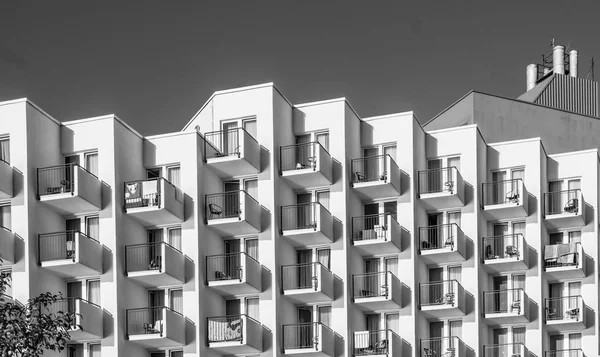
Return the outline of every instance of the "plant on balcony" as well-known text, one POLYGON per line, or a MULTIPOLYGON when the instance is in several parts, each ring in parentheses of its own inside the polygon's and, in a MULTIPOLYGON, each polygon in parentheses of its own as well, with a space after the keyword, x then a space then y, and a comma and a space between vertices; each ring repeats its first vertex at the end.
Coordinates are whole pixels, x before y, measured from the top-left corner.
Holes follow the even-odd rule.
POLYGON ((24 304, 12 300, 4 295, 10 283, 10 277, 6 274, 0 274, 0 357, 37 357, 42 356, 45 350, 61 352, 67 347, 66 343, 70 340, 69 330, 73 328, 75 318, 74 314, 62 311, 54 312, 50 309, 57 301, 62 299, 62 295, 47 292, 31 298, 24 304))

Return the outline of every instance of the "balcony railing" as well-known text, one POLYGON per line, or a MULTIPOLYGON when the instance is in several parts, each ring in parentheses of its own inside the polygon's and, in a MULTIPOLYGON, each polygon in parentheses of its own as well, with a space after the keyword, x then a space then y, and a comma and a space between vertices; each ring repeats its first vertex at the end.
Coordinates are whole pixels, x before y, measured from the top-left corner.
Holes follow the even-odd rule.
POLYGON ((457 306, 460 297, 464 295, 464 290, 461 284, 456 280, 448 280, 439 282, 421 283, 420 286, 420 303, 421 307, 446 305, 457 306))
POLYGON ((353 217, 352 224, 352 237, 353 241, 379 240, 377 239, 388 240, 388 230, 391 228, 386 225, 390 217, 393 223, 397 223, 397 222, 391 213, 384 213, 382 214, 377 214, 358 217, 353 217))
POLYGON ((456 167, 449 167, 419 171, 418 190, 419 194, 441 193, 446 192, 450 194, 456 193, 457 185, 458 185, 457 178, 459 174, 456 167))
POLYGON ((570 213, 576 215, 579 213, 580 204, 579 200, 581 195, 581 189, 574 189, 570 190, 546 193, 544 195, 544 212, 545 216, 567 213, 570 213))
POLYGON ((205 211, 207 220, 229 219, 234 218, 241 219, 242 213, 241 197, 244 195, 246 199, 250 199, 257 203, 259 202, 243 190, 238 191, 235 191, 220 193, 206 195, 206 209, 205 211))
POLYGON ((322 150, 329 154, 322 146, 319 142, 310 142, 306 143, 280 147, 280 170, 284 171, 302 169, 311 169, 315 171, 317 167, 317 154, 319 150, 322 150))
POLYGON ((527 302, 522 300, 524 296, 524 291, 521 287, 516 289, 509 289, 483 292, 483 310, 484 314, 491 314, 512 313, 521 314, 525 311, 524 309, 527 302))
POLYGON ((206 133, 204 143, 205 159, 216 158, 231 156, 237 156, 239 159, 244 149, 243 144, 243 140, 249 139, 254 141, 258 146, 258 143, 255 138, 242 128, 234 128, 232 129, 206 133))
POLYGON ((124 185, 125 189, 124 202, 124 207, 127 209, 133 208, 150 207, 162 208, 163 201, 162 197, 163 193, 161 187, 161 181, 170 186, 174 189, 175 199, 179 202, 183 202, 183 195, 182 191, 167 180, 163 178, 154 178, 145 180, 126 182, 124 185))
POLYGON ((583 301, 581 296, 577 295, 578 296, 570 296, 555 298, 549 298, 545 299, 546 321, 562 320, 576 320, 578 321, 583 320, 582 317, 583 301))
POLYGON ((319 281, 318 271, 320 267, 329 271, 325 266, 318 262, 311 263, 292 265, 281 266, 282 274, 282 289, 285 290, 313 289, 317 291, 319 287, 318 285, 319 281))
POLYGON ((426 227, 420 227, 419 231, 420 239, 420 250, 423 251, 448 248, 456 251, 458 242, 458 235, 462 235, 462 231, 455 222, 450 224, 446 224, 426 227))
POLYGON ((84 302, 93 306, 100 308, 100 306, 92 303, 84 299, 72 297, 73 298, 66 298, 60 299, 49 305, 48 306, 48 312, 54 315, 66 315, 70 316, 69 320, 70 324, 70 329, 75 330, 81 327, 77 323, 77 318, 80 312, 78 311, 77 306, 78 301, 84 302))
POLYGON ((450 336, 446 337, 435 338, 425 339, 421 339, 420 342, 421 357, 461 357, 459 352, 464 349, 464 344, 462 340, 456 336, 450 336))
POLYGON ((489 260, 511 258, 517 258, 522 257, 524 250, 522 246, 523 238, 522 234, 513 234, 489 237, 483 237, 482 254, 485 260, 489 260))
POLYGON ((386 329, 388 330, 366 331, 354 334, 353 356, 386 355, 387 355, 391 352, 389 337, 396 334, 392 330, 386 329))
POLYGON ((513 343, 511 344, 484 345, 484 357, 503 357, 507 356, 520 357, 526 357, 527 350, 523 343, 513 343))
POLYGON ((220 317, 212 317, 207 319, 208 343, 217 342, 222 342, 243 341, 243 335, 244 327, 243 329, 244 320, 247 319, 251 320, 258 324, 260 323, 246 315, 239 315, 235 315, 220 317))
POLYGON ((319 202, 311 202, 302 204, 286 206, 281 206, 281 226, 283 231, 287 230, 310 229, 317 230, 317 224, 318 222, 317 217, 318 211, 322 208, 329 212, 328 210, 323 207, 319 202))
POLYGON ((325 325, 319 322, 313 322, 311 323, 306 323, 290 325, 283 325, 283 346, 284 350, 291 349, 308 349, 317 348, 322 341, 319 332, 321 329, 326 329, 331 331, 331 329, 325 325))
POLYGON ((170 249, 182 255, 182 252, 165 242, 156 242, 152 243, 148 243, 125 246, 125 260, 126 272, 135 272, 156 270, 162 272, 164 268, 163 263, 166 258, 162 255, 166 250, 162 248, 170 249))
POLYGON ((575 267, 579 266, 581 263, 580 259, 582 258, 579 253, 581 250, 581 243, 569 243, 565 244, 545 245, 544 256, 545 268, 575 267))
POLYGON ((97 177, 76 163, 69 164, 61 165, 50 167, 37 169, 37 193, 38 197, 42 196, 67 193, 75 194, 75 171, 76 169, 86 173, 91 176, 97 179, 97 177))
POLYGON ((392 165, 396 164, 389 154, 382 155, 360 158, 351 160, 352 178, 352 184, 377 181, 389 181, 390 168, 388 166, 388 162, 392 165))
POLYGON ((492 205, 512 203, 513 204, 518 204, 523 194, 520 189, 522 185, 522 179, 511 179, 509 180, 499 181, 482 184, 483 194, 483 205, 492 205))
POLYGON ((260 263, 244 252, 239 252, 235 253, 231 253, 222 255, 207 256, 206 260, 206 278, 208 282, 216 281, 237 280, 242 282, 244 277, 243 272, 243 261, 247 258, 250 263, 260 266, 260 263))
POLYGON ((78 231, 64 231, 66 232, 61 232, 39 235, 38 240, 38 263, 56 260, 71 259, 74 263, 77 257, 76 256, 78 248, 76 245, 77 240, 76 238, 78 234, 81 239, 86 239, 97 244, 101 244, 95 239, 90 237, 85 234, 78 231))
POLYGON ((582 349, 565 349, 567 350, 562 350, 546 351, 544 357, 585 357, 585 356, 582 349))
POLYGON ((166 323, 164 320, 164 311, 169 310, 174 313, 181 316, 181 314, 168 307, 162 306, 157 307, 152 307, 133 309, 127 310, 126 317, 127 335, 159 334, 162 336, 164 332, 164 324, 166 323))
POLYGON ((386 298, 390 296, 391 278, 392 273, 388 271, 382 271, 384 272, 379 272, 356 275, 353 276, 353 295, 354 299, 383 297, 386 298))

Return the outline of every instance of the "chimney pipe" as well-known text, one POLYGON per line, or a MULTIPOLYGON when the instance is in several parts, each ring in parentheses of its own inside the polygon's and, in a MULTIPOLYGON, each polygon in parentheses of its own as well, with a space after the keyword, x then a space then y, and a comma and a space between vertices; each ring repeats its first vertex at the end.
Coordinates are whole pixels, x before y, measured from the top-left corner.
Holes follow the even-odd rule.
POLYGON ((565 47, 561 45, 558 45, 553 48, 553 72, 556 74, 563 74, 564 76, 564 57, 565 47))
POLYGON ((569 75, 572 77, 577 77, 578 75, 578 54, 577 50, 571 50, 569 54, 570 55, 569 66, 569 75))
POLYGON ((535 87, 537 80, 537 65, 535 64, 531 64, 527 66, 527 91, 528 91, 535 87))

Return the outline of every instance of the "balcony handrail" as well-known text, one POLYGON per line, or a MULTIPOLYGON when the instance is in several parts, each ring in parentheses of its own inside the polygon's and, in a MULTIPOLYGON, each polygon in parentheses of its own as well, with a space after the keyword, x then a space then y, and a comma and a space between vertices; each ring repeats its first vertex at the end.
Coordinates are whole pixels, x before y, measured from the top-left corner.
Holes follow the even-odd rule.
POLYGON ((482 183, 482 185, 487 186, 491 186, 503 183, 510 182, 514 182, 523 181, 523 179, 521 178, 516 178, 512 179, 501 180, 497 181, 487 182, 482 183))
POLYGON ((574 348, 572 349, 567 349, 555 350, 545 351, 544 354, 545 357, 555 357, 560 355, 565 356, 571 356, 574 354, 581 357, 585 357, 585 355, 582 348, 574 348))
POLYGON ((458 171, 457 167, 455 166, 445 166, 447 167, 443 167, 431 169, 420 170, 417 172, 421 173, 437 171, 439 171, 451 169, 455 169, 458 171))
POLYGON ((454 279, 447 279, 449 280, 444 280, 431 282, 419 283, 419 285, 427 286, 436 285, 447 283, 454 283, 458 284, 458 286, 462 287, 462 286, 458 280, 454 279))
POLYGON ((180 316, 183 316, 183 314, 169 307, 165 306, 154 306, 152 307, 134 308, 130 309, 126 309, 126 311, 127 313, 135 311, 155 310, 167 310, 172 312, 180 316))
POLYGON ((45 238, 46 236, 50 236, 68 233, 79 233, 79 235, 84 237, 99 244, 100 244, 99 240, 89 236, 85 233, 80 231, 81 230, 64 230, 66 231, 61 231, 48 233, 38 234, 38 238, 45 238))
POLYGON ((390 274, 394 277, 395 277, 394 273, 392 271, 388 270, 384 271, 381 271, 368 273, 354 274, 353 277, 357 277, 355 278, 361 277, 379 275, 390 274))
POLYGON ((388 298, 391 294, 391 280, 395 278, 397 279, 391 271, 381 271, 379 272, 361 274, 356 274, 352 276, 352 297, 355 299, 378 297, 383 297, 388 298))
POLYGON ((440 227, 455 225, 462 233, 462 230, 458 224, 456 223, 445 223, 443 224, 433 225, 431 226, 419 227, 419 229, 423 230, 439 228, 440 227))
POLYGON ((81 297, 62 297, 64 298, 57 299, 56 302, 72 301, 76 301, 78 300, 94 306, 98 308, 102 308, 101 307, 99 304, 93 303, 88 300, 81 297))
POLYGON ((208 194, 205 195, 205 198, 212 197, 217 197, 220 195, 230 194, 235 192, 242 193, 246 196, 245 197, 249 198, 255 202, 256 204, 260 204, 259 203, 256 198, 255 198, 245 191, 246 190, 240 189, 242 190, 237 190, 224 192, 208 194))
POLYGON ((330 154, 327 149, 325 149, 321 143, 317 141, 311 141, 311 142, 295 144, 290 145, 280 146, 280 151, 283 149, 289 148, 306 146, 313 145, 317 145, 321 146, 326 153, 330 156, 330 154))
POLYGON ((216 131, 206 132, 204 135, 204 137, 211 135, 217 134, 234 131, 238 131, 240 130, 248 134, 248 136, 258 144, 258 143, 257 139, 252 136, 245 128, 241 127, 235 127, 237 128, 224 129, 216 131))
POLYGON ((370 182, 374 181, 385 180, 390 173, 388 172, 390 169, 387 164, 386 156, 390 159, 390 165, 398 166, 390 154, 379 154, 370 156, 351 159, 351 164, 350 166, 352 174, 351 177, 351 183, 370 182), (375 175, 371 177, 366 173, 364 172, 365 168, 365 164, 369 161, 376 161, 372 164, 373 166, 373 172, 375 175), (379 166, 379 161, 383 158, 383 168, 379 166), (364 179, 359 179, 357 176, 359 173, 362 174, 364 179))
POLYGON ((482 256, 484 261, 487 260, 510 257, 518 257, 524 254, 521 245, 525 246, 523 233, 513 233, 509 234, 482 237, 482 256), (490 258, 488 252, 499 257, 497 258, 490 258), (515 244, 506 244, 507 240, 512 242, 515 244), (499 241, 502 241, 501 245, 495 244, 499 241), (488 247, 490 251, 488 251, 488 247))
POLYGON ((351 159, 351 161, 356 161, 363 160, 380 157, 385 157, 385 156, 389 157, 391 161, 395 164, 397 164, 396 163, 393 157, 389 154, 377 154, 379 155, 364 156, 359 158, 351 159))
POLYGON ((550 215, 566 213, 570 213, 579 214, 579 198, 581 195, 581 189, 569 189, 543 193, 544 215, 550 215))
POLYGON ((318 205, 322 207, 327 213, 331 214, 329 210, 326 208, 319 202, 313 201, 315 202, 311 202, 298 204, 289 205, 281 206, 282 210, 284 208, 299 207, 311 205, 318 205))
POLYGON ((260 322, 246 314, 233 314, 231 315, 217 316, 207 317, 207 320, 212 320, 216 321, 218 319, 222 319, 238 317, 247 319, 252 321, 258 324, 260 324, 260 322))
POLYGON ((86 172, 91 175, 97 179, 98 179, 98 176, 92 173, 80 164, 78 163, 67 163, 69 164, 64 164, 47 167, 39 168, 38 167, 37 171, 48 171, 53 169, 62 168, 70 166, 74 167, 78 167, 85 172, 86 172))
POLYGON ((393 217, 393 214, 395 213, 389 212, 383 212, 385 213, 368 214, 370 215, 354 216, 351 218, 354 220, 362 220, 368 218, 374 217, 389 216, 393 221, 397 223, 397 219, 393 217))
POLYGON ((486 295, 490 295, 496 293, 508 292, 515 291, 524 291, 524 289, 522 288, 513 288, 509 289, 493 290, 484 291, 483 294, 486 295))
POLYGON ((487 348, 492 348, 504 346, 508 346, 521 345, 524 347, 525 347, 523 342, 516 342, 514 343, 508 343, 500 344, 484 345, 484 349, 487 348))
POLYGON ((324 328, 328 330, 333 331, 330 327, 326 325, 322 322, 306 322, 308 323, 304 323, 286 324, 282 325, 283 327, 294 326, 301 326, 316 325, 320 325, 324 328))
POLYGON ((456 173, 456 180, 459 180, 460 173, 456 166, 448 166, 439 168, 422 170, 418 171, 418 193, 423 194, 447 192, 453 193, 457 183, 453 181, 455 171, 456 173), (443 182, 443 173, 447 171, 450 174, 445 178, 449 181, 443 182))
POLYGON ((582 190, 580 189, 566 189, 568 190, 551 191, 543 194, 546 195, 552 195, 564 193, 575 192, 579 192, 582 190))
POLYGON ((167 242, 163 241, 158 241, 160 242, 152 242, 136 244, 128 245, 125 246, 126 249, 137 247, 145 246, 160 245, 164 245, 171 248, 177 252, 183 254, 182 251, 176 248, 172 245, 167 242))
POLYGON ((245 252, 232 252, 234 253, 230 253, 218 254, 206 256, 206 258, 214 258, 231 256, 236 255, 244 255, 255 262, 260 264, 258 261, 247 253, 245 252))
POLYGON ((424 251, 441 249, 445 249, 449 244, 453 251, 458 245, 458 237, 464 234, 458 223, 446 223, 432 226, 419 227, 419 239, 420 243, 418 247, 419 251, 424 251), (456 236, 453 234, 456 228, 456 236), (452 241, 448 239, 452 237, 452 241), (432 234, 433 231, 436 234, 432 234))
POLYGON ((578 299, 576 300, 582 299, 582 295, 566 295, 566 296, 547 298, 545 298, 545 301, 556 301, 570 299, 578 299))
POLYGON ((321 263, 319 262, 311 262, 309 263, 291 264, 287 265, 283 265, 282 268, 298 267, 314 265, 321 265, 323 269, 327 270, 327 271, 331 272, 331 270, 321 263))
POLYGON ((420 339, 421 342, 428 341, 447 340, 451 339, 455 339, 461 342, 462 342, 461 338, 460 338, 457 336, 444 336, 442 337, 437 337, 420 339))
POLYGON ((0 162, 3 163, 4 163, 10 166, 10 163, 7 161, 1 158, 0 157, 0 162))

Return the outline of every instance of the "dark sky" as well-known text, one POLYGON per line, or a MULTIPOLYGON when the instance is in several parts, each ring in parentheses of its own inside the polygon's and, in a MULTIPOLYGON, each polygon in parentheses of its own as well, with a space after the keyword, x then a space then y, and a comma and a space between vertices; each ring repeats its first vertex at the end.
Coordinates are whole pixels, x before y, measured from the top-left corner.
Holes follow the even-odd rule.
POLYGON ((2 0, 0 4, 0 101, 26 96, 61 121, 114 113, 145 135, 179 131, 214 91, 273 81, 293 104, 345 96, 362 117, 413 109, 423 123, 473 89, 515 98, 525 91, 525 65, 539 60, 541 53, 550 51, 550 39, 580 51, 580 74, 587 74, 590 56, 600 65, 600 1, 484 1, 283 1, 65 1, 25 1, 2 0))

